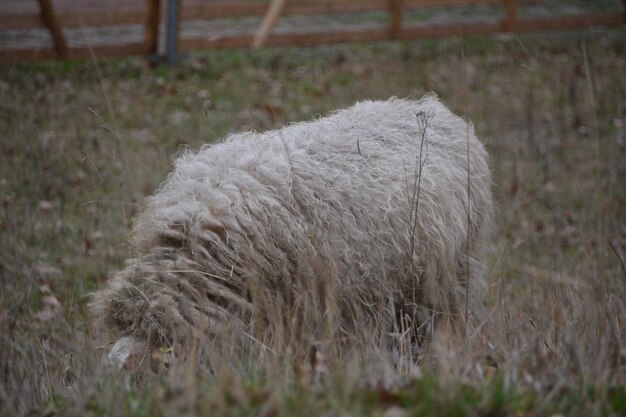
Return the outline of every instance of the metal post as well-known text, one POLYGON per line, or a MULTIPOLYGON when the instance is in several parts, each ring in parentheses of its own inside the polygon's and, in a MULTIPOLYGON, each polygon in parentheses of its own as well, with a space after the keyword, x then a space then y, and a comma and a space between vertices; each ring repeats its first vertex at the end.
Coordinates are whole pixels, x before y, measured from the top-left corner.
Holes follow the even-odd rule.
POLYGON ((166 31, 167 29, 166 38, 166 60, 169 65, 173 65, 179 57, 178 58, 177 52, 178 30, 178 24, 179 0, 167 0, 167 24, 166 31))
MULTIPOLYGON (((179 35, 179 24, 181 13, 181 6, 182 0, 165 0, 166 7, 165 12, 167 13, 165 21, 165 54, 161 55, 157 54, 158 44, 160 13, 160 5, 161 0, 148 0, 150 18, 147 26, 152 28, 153 43, 148 37, 147 41, 149 46, 154 49, 154 54, 148 56, 148 60, 152 65, 166 63, 170 66, 183 59, 186 58, 186 54, 179 54, 177 51, 179 35)), ((147 32, 152 31, 147 28, 147 32)))

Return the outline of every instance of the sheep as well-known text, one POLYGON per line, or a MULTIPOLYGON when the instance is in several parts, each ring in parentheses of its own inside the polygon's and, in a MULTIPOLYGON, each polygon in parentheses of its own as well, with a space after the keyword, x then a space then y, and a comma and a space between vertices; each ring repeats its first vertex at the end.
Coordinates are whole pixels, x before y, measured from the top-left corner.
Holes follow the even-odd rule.
POLYGON ((493 209, 488 154, 474 135, 473 126, 448 110, 432 93, 418 100, 392 98, 385 101, 364 101, 314 121, 293 124, 274 131, 233 134, 220 143, 204 146, 196 153, 185 151, 159 190, 146 201, 131 233, 131 246, 135 256, 91 298, 91 312, 126 344, 129 336, 151 347, 162 347, 181 356, 198 353, 208 361, 216 361, 212 353, 261 351, 270 354, 302 352, 319 342, 340 341, 337 346, 356 348, 368 338, 384 338, 408 320, 413 335, 429 321, 461 323, 479 311, 486 288, 483 257, 493 209))

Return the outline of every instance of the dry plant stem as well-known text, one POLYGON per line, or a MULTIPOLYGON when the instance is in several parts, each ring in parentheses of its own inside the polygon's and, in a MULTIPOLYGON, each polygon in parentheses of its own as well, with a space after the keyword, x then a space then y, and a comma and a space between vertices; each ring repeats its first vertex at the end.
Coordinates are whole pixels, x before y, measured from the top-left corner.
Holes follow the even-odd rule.
MULTIPOLYGON (((614 315, 611 313, 608 301, 611 298, 608 286, 606 271, 606 264, 605 247, 606 243, 604 205, 604 190, 601 171, 602 159, 596 107, 591 70, 587 53, 586 43, 582 42, 581 47, 584 61, 585 75, 589 102, 591 107, 590 111, 592 118, 592 133, 594 140, 595 156, 596 160, 594 164, 595 169, 596 189, 595 197, 596 205, 596 225, 598 236, 596 240, 596 250, 599 267, 597 272, 601 279, 604 302, 603 306, 610 325, 611 332, 615 341, 619 341, 619 325, 614 315)), ((619 342, 613 346, 614 351, 612 356, 619 357, 620 353, 619 342)))
POLYGON ((80 26, 87 41, 88 48, 91 61, 96 71, 100 89, 105 99, 107 109, 112 121, 112 126, 105 122, 100 115, 91 108, 88 110, 102 122, 102 126, 112 133, 117 145, 117 152, 116 157, 121 157, 122 166, 126 177, 129 181, 136 177, 130 171, 130 163, 128 159, 128 154, 125 150, 123 144, 124 142, 121 137, 116 116, 115 109, 104 83, 104 80, 98 59, 93 48, 91 40, 82 21, 82 17, 78 15, 80 26))
MULTIPOLYGON (((471 184, 470 161, 470 122, 466 118, 466 140, 467 162, 467 224, 468 230, 471 226, 471 184)), ((467 239, 467 250, 466 254, 467 264, 467 270, 466 272, 467 280, 465 288, 465 320, 469 323, 469 307, 471 268, 471 239, 467 239)))
MULTIPOLYGON (((404 170, 405 180, 407 184, 407 195, 409 198, 409 217, 410 237, 409 260, 413 259, 415 255, 415 250, 417 227, 419 205, 423 167, 427 160, 428 152, 427 133, 428 125, 434 115, 421 112, 415 114, 417 126, 418 135, 420 142, 419 153, 414 172, 414 181, 411 189, 409 189, 406 173, 406 169, 404 170), (426 153, 423 152, 426 145, 426 153)), ((417 293, 420 279, 416 276, 414 280, 412 300, 418 300, 417 293)), ((412 302, 412 316, 416 315, 418 306, 415 302, 412 302)), ((413 262, 409 262, 409 274, 414 275, 418 273, 413 270, 413 262)), ((402 328, 401 334, 407 334, 404 330, 405 323, 408 326, 404 319, 400 319, 402 328)), ((400 311, 401 316, 404 317, 403 311, 400 311)), ((400 337, 401 341, 408 339, 400 337)), ((417 239, 421 238, 417 235, 417 239)), ((401 342, 401 347, 404 346, 401 342)))
MULTIPOLYGON (((469 141, 470 129, 469 120, 466 119, 466 145, 467 167, 467 205, 466 209, 467 213, 467 226, 470 227, 471 221, 471 195, 470 182, 471 178, 470 173, 470 146, 469 141)), ((471 240, 468 238, 466 251, 467 269, 466 273, 467 279, 465 287, 465 301, 464 318, 469 324, 469 306, 470 288, 471 282, 470 278, 471 268, 471 240)), ((461 35, 461 61, 463 93, 466 96, 465 101, 465 113, 468 114, 467 102, 468 103, 467 97, 468 91, 466 75, 465 50, 463 37, 461 35)))
MULTIPOLYGON (((419 153, 414 175, 414 183, 411 192, 410 203, 409 222, 411 232, 410 233, 410 244, 409 259, 412 259, 415 254, 415 244, 417 228, 418 210, 420 197, 421 185, 422 171, 428 155, 427 132, 429 122, 431 121, 434 115, 428 115, 423 112, 416 113, 416 118, 420 141, 419 153), (426 146, 426 154, 424 154, 424 146, 426 146)), ((410 195, 409 191, 407 188, 407 195, 410 195)))
POLYGON ((617 259, 619 262, 620 267, 621 271, 624 276, 625 279, 626 277, 626 265, 623 259, 620 255, 615 246, 612 240, 608 241, 609 246, 617 259))
POLYGON ((594 141, 594 154, 595 152, 594 170, 596 189, 594 201, 596 202, 596 232, 599 234, 595 244, 598 262, 596 273, 601 277, 603 290, 606 296, 608 290, 606 280, 604 256, 604 245, 605 241, 604 234, 603 197, 600 165, 602 160, 600 143, 596 114, 595 98, 593 88, 591 71, 587 54, 585 42, 581 42, 581 47, 583 59, 586 84, 592 122, 591 130, 594 141))

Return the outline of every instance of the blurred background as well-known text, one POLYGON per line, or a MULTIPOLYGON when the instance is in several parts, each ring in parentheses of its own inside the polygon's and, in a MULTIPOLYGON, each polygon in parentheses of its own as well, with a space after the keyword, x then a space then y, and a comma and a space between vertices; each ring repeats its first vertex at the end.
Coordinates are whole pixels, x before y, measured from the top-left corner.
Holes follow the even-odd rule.
MULTIPOLYGON (((0 409, 1 415, 263 415, 388 415, 497 415, 626 415, 626 347, 626 151, 624 141, 626 102, 626 39, 624 3, 620 1, 371 0, 195 1, 1 0, 0 7, 0 409), (111 335, 95 334, 87 309, 87 294, 99 287, 132 255, 126 243, 134 215, 169 173, 176 155, 243 130, 264 130, 318 117, 365 99, 385 99, 392 96, 417 98, 434 91, 455 112, 470 119, 489 152, 497 204, 496 223, 489 254, 489 320, 474 332, 472 345, 450 352, 434 364, 418 364, 422 377, 399 368, 392 371, 404 384, 380 387, 381 375, 338 377, 321 386, 300 386, 292 368, 266 370, 262 364, 249 373, 225 370, 223 375, 143 380, 138 384, 125 384, 101 370, 100 357, 112 341, 111 335), (284 375, 276 384, 268 375, 284 375)), ((339 374, 347 364, 332 364, 339 374)))

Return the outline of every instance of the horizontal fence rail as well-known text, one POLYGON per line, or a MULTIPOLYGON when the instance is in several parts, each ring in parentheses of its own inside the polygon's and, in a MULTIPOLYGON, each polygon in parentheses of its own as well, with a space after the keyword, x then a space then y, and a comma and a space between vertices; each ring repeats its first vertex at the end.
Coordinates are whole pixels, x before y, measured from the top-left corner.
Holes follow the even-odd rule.
POLYGON ((168 62, 172 62, 177 51, 208 49, 300 45, 312 45, 347 42, 366 42, 399 39, 435 38, 512 32, 522 32, 579 29, 597 26, 614 26, 626 23, 626 0, 622 1, 622 9, 579 14, 553 14, 545 16, 521 16, 520 11, 525 7, 546 3, 536 0, 273 0, 264 2, 248 0, 111 0, 107 1, 89 0, 3 0, 0 4, 0 42, 4 32, 16 37, 29 31, 44 30, 48 32, 52 45, 4 48, 0 43, 0 62, 13 62, 58 59, 77 59, 134 55, 158 56, 159 48, 166 49, 168 62), (313 30, 276 30, 280 20, 295 16, 347 16, 355 22, 366 19, 368 13, 384 14, 387 18, 383 24, 358 26, 339 24, 335 27, 313 30), (408 13, 447 8, 451 10, 464 7, 487 7, 498 15, 475 21, 426 22, 422 23, 407 22, 408 13), (90 29, 113 29, 131 25, 142 28, 142 36, 135 40, 118 39, 114 42, 102 44, 74 45, 66 33, 90 29), (221 31, 182 36, 180 26, 187 22, 210 21, 230 21, 255 18, 257 29, 240 33, 221 31))

